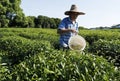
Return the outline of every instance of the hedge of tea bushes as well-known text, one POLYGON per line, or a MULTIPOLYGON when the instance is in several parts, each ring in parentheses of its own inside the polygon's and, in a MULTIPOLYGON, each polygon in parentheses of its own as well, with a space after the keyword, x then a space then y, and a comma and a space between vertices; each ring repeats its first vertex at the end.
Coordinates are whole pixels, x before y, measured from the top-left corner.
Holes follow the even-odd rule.
POLYGON ((81 30, 79 34, 83 36, 90 45, 92 45, 92 43, 93 43, 99 40, 99 39, 110 40, 120 40, 120 31, 118 30, 110 29, 112 30, 81 30))
POLYGON ((49 33, 47 31, 43 32, 44 31, 37 33, 31 33, 25 32, 21 33, 20 32, 18 36, 23 37, 27 39, 40 41, 42 40, 45 41, 43 40, 48 41, 49 41, 52 47, 52 48, 59 49, 59 36, 55 34, 49 33), (47 32, 47 33, 46 34, 46 32, 47 32))
POLYGON ((81 54, 77 52, 70 51, 66 52, 60 51, 62 50, 56 50, 50 49, 46 51, 48 52, 42 52, 35 55, 25 60, 9 69, 8 67, 6 70, 0 78, 1 81, 118 81, 120 80, 119 75, 120 75, 118 71, 116 70, 115 69, 113 65, 109 63, 104 59, 100 57, 90 54, 81 54))
POLYGON ((95 42, 90 46, 89 51, 100 56, 102 56, 108 60, 110 62, 115 64, 113 65, 120 67, 120 40, 113 40, 109 41, 100 39, 101 40, 99 40, 95 42))
MULTIPOLYGON (((57 35, 55 30, 47 29, 17 29, 11 28, 13 29, 0 29, 0 31, 3 33, 0 33, 0 58, 0 64, 3 64, 3 65, 0 65, 0 80, 3 81, 23 81, 21 80, 30 81, 55 81, 59 80, 64 81, 72 81, 70 80, 77 81, 81 81, 79 80, 86 81, 115 81, 120 80, 120 73, 111 63, 107 62, 104 58, 96 56, 95 54, 90 54, 85 52, 85 54, 82 54, 72 51, 65 52, 61 50, 57 50, 53 48, 57 48, 59 47, 54 47, 58 45, 58 38, 59 36, 57 35), (5 66, 4 66, 4 63, 8 63, 5 66)), ((86 51, 88 50, 90 46, 87 46, 86 51)), ((96 41, 99 39, 95 40, 96 41)))
POLYGON ((4 37, 0 39, 0 50, 6 53, 6 57, 7 55, 8 57, 11 61, 11 63, 14 63, 12 64, 19 62, 25 58, 26 57, 30 55, 36 54, 42 51, 46 51, 45 50, 50 48, 51 47, 50 42, 41 40, 42 41, 36 41, 32 40, 32 41, 28 39, 16 36, 11 36, 7 37, 4 37))
POLYGON ((94 54, 101 56, 102 56, 108 60, 110 62, 114 63, 115 65, 115 66, 119 67, 120 65, 120 59, 119 61, 120 57, 120 42, 119 44, 120 40, 120 30, 115 30, 111 29, 113 30, 82 30, 80 31, 80 35, 81 35, 85 38, 88 43, 89 46, 87 50, 85 51, 92 52, 94 54))
MULTIPOLYGON (((48 41, 50 43, 51 47, 55 49, 59 49, 59 42, 58 40, 59 36, 56 32, 56 30, 48 29, 38 29, 32 28, 34 29, 30 28, 32 29, 27 28, 29 29, 25 28, 27 29, 21 28, 23 29, 19 28, 18 29, 16 28, 12 28, 8 29, 4 28, 0 30, 1 31, 0 34, 1 38, 4 37, 6 37, 7 39, 7 36, 9 41, 9 36, 15 36, 14 38, 15 40, 17 36, 17 39, 19 36, 20 40, 22 37, 25 41, 26 38, 26 43, 27 45, 27 41, 42 41, 40 40, 44 41, 48 41)), ((81 35, 86 39, 87 45, 84 51, 85 52, 90 52, 88 51, 90 47, 90 50, 92 45, 92 44, 100 39, 108 40, 109 41, 118 39, 119 41, 120 37, 119 30, 80 30, 80 33, 79 34, 81 35)), ((103 52, 105 51, 100 51, 103 52)), ((12 42, 12 39, 11 40, 12 42)), ((97 52, 97 49, 96 50, 97 52)))

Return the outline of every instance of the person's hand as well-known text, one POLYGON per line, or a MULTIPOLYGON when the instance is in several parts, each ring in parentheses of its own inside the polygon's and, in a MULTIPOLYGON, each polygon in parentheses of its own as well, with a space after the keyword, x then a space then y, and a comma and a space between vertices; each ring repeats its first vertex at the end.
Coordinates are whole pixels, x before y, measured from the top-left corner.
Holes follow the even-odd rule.
POLYGON ((78 32, 76 30, 72 29, 70 29, 71 32, 77 34, 78 32))

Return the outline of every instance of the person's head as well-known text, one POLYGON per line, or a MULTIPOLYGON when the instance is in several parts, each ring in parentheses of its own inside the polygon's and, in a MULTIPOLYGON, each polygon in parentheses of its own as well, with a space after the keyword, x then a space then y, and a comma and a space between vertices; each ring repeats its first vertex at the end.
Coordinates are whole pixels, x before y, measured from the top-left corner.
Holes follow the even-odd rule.
POLYGON ((75 20, 78 16, 79 15, 84 15, 86 13, 82 12, 79 12, 77 6, 73 4, 70 9, 70 10, 65 12, 65 15, 69 15, 71 19, 75 20))

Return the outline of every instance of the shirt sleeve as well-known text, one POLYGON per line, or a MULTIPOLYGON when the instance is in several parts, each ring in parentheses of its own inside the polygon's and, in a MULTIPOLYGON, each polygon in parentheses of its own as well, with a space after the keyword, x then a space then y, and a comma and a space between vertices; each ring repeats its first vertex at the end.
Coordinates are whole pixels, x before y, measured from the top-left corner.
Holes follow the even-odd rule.
POLYGON ((62 20, 58 27, 58 29, 65 29, 65 20, 62 20))

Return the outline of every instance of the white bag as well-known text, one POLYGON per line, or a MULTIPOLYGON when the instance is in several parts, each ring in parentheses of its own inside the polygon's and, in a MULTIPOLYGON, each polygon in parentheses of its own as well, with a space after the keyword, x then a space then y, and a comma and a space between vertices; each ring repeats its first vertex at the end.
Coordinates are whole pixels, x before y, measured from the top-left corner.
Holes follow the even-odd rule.
POLYGON ((71 37, 70 38, 68 42, 69 48, 73 50, 77 50, 81 51, 84 50, 85 46, 86 46, 86 42, 84 38, 82 36, 78 35, 75 35, 71 37))

